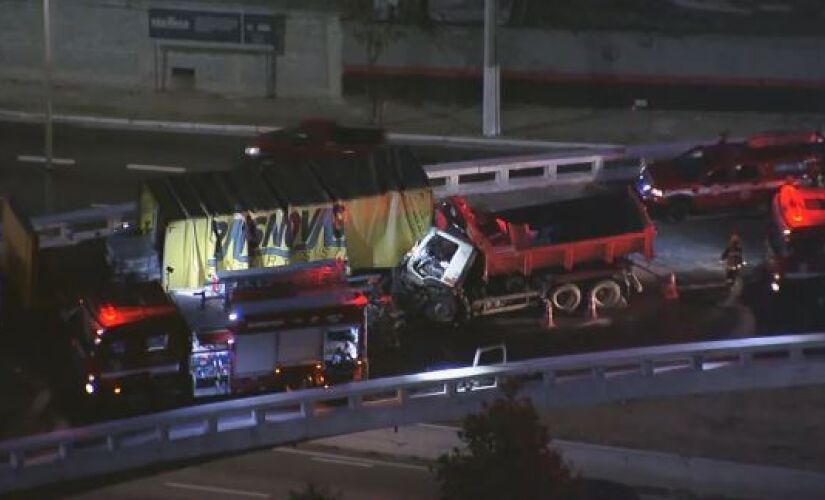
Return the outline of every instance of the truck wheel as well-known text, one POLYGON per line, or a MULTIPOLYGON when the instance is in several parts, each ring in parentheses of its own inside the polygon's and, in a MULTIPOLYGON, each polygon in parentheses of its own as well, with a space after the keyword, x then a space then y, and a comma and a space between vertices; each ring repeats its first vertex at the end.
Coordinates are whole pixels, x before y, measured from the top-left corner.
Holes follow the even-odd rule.
POLYGON ((581 303, 582 296, 581 289, 575 283, 566 283, 554 289, 550 297, 553 306, 562 311, 567 313, 571 313, 575 311, 581 303))
POLYGON ((690 201, 681 197, 669 201, 667 212, 667 217, 670 222, 681 222, 685 220, 690 211, 690 201))
POLYGON ((452 295, 446 294, 441 294, 432 299, 429 310, 431 316, 434 321, 441 323, 449 323, 453 322, 457 315, 457 301, 452 295))
POLYGON ((612 280, 608 279, 597 282, 592 288, 590 292, 591 295, 594 299, 597 307, 602 308, 611 308, 619 306, 622 302, 622 291, 620 285, 612 280))

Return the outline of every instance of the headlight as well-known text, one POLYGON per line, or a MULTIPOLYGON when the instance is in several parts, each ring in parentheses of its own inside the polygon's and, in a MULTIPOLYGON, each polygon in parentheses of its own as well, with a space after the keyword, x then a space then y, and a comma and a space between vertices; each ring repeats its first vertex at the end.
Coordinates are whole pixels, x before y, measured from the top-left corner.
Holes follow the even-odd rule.
POLYGON ((260 153, 260 148, 255 146, 245 147, 245 152, 246 156, 255 157, 259 155, 260 153))
POLYGON ((658 198, 663 196, 663 191, 660 189, 656 188, 652 188, 650 191, 652 195, 653 196, 658 198))
POLYGON ((645 183, 641 185, 641 191, 643 194, 649 192, 652 188, 649 184, 645 183))

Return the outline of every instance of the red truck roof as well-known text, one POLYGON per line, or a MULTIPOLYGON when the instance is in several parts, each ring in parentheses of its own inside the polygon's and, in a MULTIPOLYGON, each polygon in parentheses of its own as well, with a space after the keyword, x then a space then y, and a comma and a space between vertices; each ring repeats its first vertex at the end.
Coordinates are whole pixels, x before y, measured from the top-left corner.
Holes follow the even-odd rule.
POLYGON ((822 143, 824 139, 820 131, 773 131, 756 134, 748 138, 747 143, 751 148, 757 148, 801 144, 805 144, 822 143))

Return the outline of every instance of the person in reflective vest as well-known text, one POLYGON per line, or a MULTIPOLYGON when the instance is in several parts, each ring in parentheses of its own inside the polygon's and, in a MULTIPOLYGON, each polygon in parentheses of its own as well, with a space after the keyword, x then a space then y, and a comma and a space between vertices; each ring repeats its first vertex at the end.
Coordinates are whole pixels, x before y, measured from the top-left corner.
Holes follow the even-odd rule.
POLYGON ((744 264, 743 255, 743 250, 740 238, 735 231, 730 237, 727 245, 721 255, 721 259, 725 265, 726 279, 729 285, 733 284, 737 278, 744 264))

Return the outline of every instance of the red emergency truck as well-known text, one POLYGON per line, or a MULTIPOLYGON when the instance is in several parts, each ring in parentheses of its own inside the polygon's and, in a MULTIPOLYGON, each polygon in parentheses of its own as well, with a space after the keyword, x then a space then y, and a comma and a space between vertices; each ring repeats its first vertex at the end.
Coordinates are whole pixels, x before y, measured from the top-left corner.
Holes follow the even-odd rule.
POLYGON ((768 236, 766 267, 769 274, 771 290, 778 293, 787 282, 825 278, 825 188, 803 188, 787 185, 781 188, 774 198, 768 236))
POLYGON ((673 221, 681 221, 690 213, 734 210, 750 207, 768 207, 777 189, 789 180, 800 185, 810 185, 820 182, 823 168, 823 135, 818 132, 772 132, 755 135, 743 141, 721 140, 714 144, 697 146, 670 160, 658 161, 643 167, 636 182, 637 192, 653 214, 661 214, 673 221))

